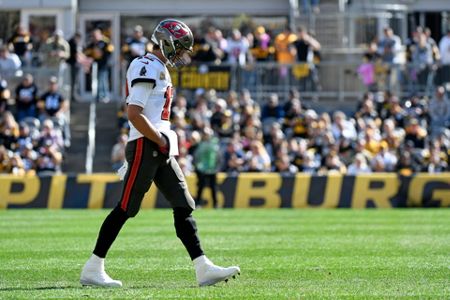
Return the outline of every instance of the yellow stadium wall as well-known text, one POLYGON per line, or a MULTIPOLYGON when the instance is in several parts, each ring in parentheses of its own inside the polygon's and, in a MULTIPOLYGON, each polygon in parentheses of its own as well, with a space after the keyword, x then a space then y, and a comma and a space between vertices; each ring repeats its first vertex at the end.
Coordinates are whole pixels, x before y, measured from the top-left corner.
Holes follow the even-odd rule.
MULTIPOLYGON (((378 208, 407 207, 450 207, 450 173, 434 174, 416 174, 412 176, 400 176, 394 173, 382 173, 354 176, 346 176, 335 174, 324 176, 313 176, 300 173, 294 176, 282 176, 277 173, 243 173, 236 176, 218 174, 218 202, 225 208, 378 208)), ((0 176, 0 209, 15 208, 48 208, 52 209, 69 208, 107 208, 114 207, 120 197, 122 184, 116 174, 88 174, 21 177, 6 175, 0 176)), ((169 207, 162 194, 153 186, 145 196, 142 208, 165 208, 169 207)), ((191 195, 195 196, 197 189, 195 176, 186 176, 191 195)), ((208 187, 204 192, 203 197, 208 203, 206 207, 211 207, 211 194, 208 187)))

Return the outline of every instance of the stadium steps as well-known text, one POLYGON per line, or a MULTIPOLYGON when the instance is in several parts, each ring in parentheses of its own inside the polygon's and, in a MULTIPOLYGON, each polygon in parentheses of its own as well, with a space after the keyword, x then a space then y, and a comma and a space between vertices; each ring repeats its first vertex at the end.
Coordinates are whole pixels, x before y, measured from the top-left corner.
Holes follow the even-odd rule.
POLYGON ((71 120, 70 124, 71 136, 71 147, 67 149, 62 168, 63 172, 77 172, 85 173, 86 150, 88 139, 89 108, 89 103, 71 102, 70 106, 71 112, 71 120))
POLYGON ((111 163, 111 151, 118 138, 119 134, 117 123, 117 114, 118 108, 115 102, 111 103, 97 103, 96 112, 96 130, 95 155, 93 165, 93 172, 112 172, 111 163))

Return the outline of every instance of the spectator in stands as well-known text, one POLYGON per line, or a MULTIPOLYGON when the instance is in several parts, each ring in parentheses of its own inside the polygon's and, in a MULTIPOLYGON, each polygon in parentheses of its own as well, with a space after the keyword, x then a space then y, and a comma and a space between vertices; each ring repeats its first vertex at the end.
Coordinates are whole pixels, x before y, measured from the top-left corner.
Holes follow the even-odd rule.
POLYGON ((401 63, 401 55, 402 45, 401 40, 398 36, 394 34, 393 30, 389 27, 385 27, 383 31, 384 33, 383 37, 380 38, 378 44, 378 51, 380 55, 382 60, 386 65, 387 70, 386 85, 387 89, 392 89, 397 86, 399 73, 396 67, 391 65, 401 63))
POLYGON ((437 52, 433 54, 440 59, 440 56, 438 44, 436 42, 432 37, 432 33, 430 28, 428 27, 427 26, 424 30, 424 34, 426 35, 427 43, 428 43, 434 48, 435 48, 432 52, 437 51, 437 52))
POLYGON ((312 152, 308 151, 304 153, 303 159, 299 168, 300 171, 305 173, 312 174, 316 174, 318 170, 319 166, 319 165, 315 159, 314 155, 312 152))
POLYGON ((413 95, 411 98, 406 100, 404 105, 404 109, 407 116, 411 118, 424 119, 426 118, 427 110, 427 101, 423 98, 421 98, 417 95, 413 95))
POLYGON ((204 59, 199 61, 212 61, 217 64, 220 64, 221 61, 225 59, 226 54, 225 52, 227 48, 227 39, 224 38, 221 30, 210 26, 207 31, 206 35, 204 37, 200 42, 201 47, 203 48, 202 50, 204 53, 200 56, 204 59), (205 56, 209 57, 209 59, 205 59, 205 56))
POLYGON ((53 147, 59 152, 63 149, 64 143, 61 130, 59 128, 55 128, 55 126, 52 120, 48 119, 47 119, 42 122, 39 140, 38 147, 38 148, 42 148, 43 147, 47 144, 51 145, 53 147))
POLYGON ((107 37, 105 37, 100 29, 94 29, 91 35, 92 39, 91 43, 86 47, 85 54, 90 57, 97 63, 98 71, 98 81, 97 100, 104 102, 109 102, 109 60, 114 49, 113 45, 112 45, 107 37))
POLYGON ((378 118, 378 112, 376 111, 373 99, 374 98, 369 95, 371 94, 366 94, 359 109, 355 114, 355 119, 359 119, 360 118, 364 120, 366 120, 370 119, 374 120, 378 118))
MULTIPOLYGON (((290 64, 294 63, 295 59, 295 53, 293 50, 292 44, 297 40, 297 36, 293 33, 292 33, 290 28, 287 24, 283 31, 275 37, 274 45, 275 49, 276 61, 280 64, 290 64)), ((288 69, 285 65, 280 68, 280 74, 281 78, 285 79, 288 75, 288 69)))
POLYGON ((433 83, 434 71, 433 73, 434 57, 434 49, 432 44, 428 42, 427 36, 423 33, 420 33, 418 39, 417 43, 412 49, 411 58, 412 66, 413 64, 412 93, 416 89, 418 84, 419 91, 429 92, 433 83))
POLYGON ((121 134, 118 139, 118 141, 113 147, 111 153, 112 170, 114 171, 118 171, 124 163, 126 158, 125 157, 125 148, 127 144, 128 138, 129 137, 125 134, 121 134))
POLYGON ((19 154, 15 154, 11 157, 10 164, 11 169, 10 173, 17 176, 22 176, 26 175, 26 171, 24 163, 22 159, 19 154))
POLYGON ((19 126, 14 117, 12 113, 8 111, 5 111, 0 121, 0 145, 4 145, 8 150, 17 150, 17 142, 19 135, 19 126))
POLYGON ((261 141, 257 140, 253 140, 250 145, 250 150, 245 154, 247 155, 248 167, 247 171, 252 172, 269 172, 271 169, 271 161, 270 157, 261 141))
POLYGON ((296 87, 291 87, 289 90, 287 101, 285 103, 283 107, 283 109, 285 112, 286 113, 291 109, 292 105, 293 102, 300 101, 300 108, 301 106, 301 100, 300 93, 296 87))
POLYGON ((383 31, 384 35, 380 39, 378 43, 378 50, 380 55, 384 62, 389 63, 400 63, 400 57, 399 57, 401 49, 402 44, 400 38, 394 34, 393 30, 389 27, 385 27, 383 31))
POLYGON ((346 117, 344 113, 340 111, 338 111, 334 113, 333 118, 332 131, 333 135, 336 140, 346 139, 351 140, 355 140, 357 136, 356 131, 354 125, 350 121, 346 119, 346 117))
POLYGON ((179 93, 178 92, 175 98, 174 103, 171 109, 172 113, 174 113, 174 114, 179 112, 184 114, 186 117, 186 115, 188 112, 188 103, 186 98, 183 94, 179 93))
MULTIPOLYGON (((270 157, 273 162, 276 158, 278 153, 288 149, 287 148, 286 136, 284 133, 281 129, 281 127, 279 123, 273 122, 275 123, 271 123, 269 132, 265 137, 264 139, 265 145, 266 150, 270 157)), ((256 139, 256 137, 253 138, 256 139)))
POLYGON ((11 48, 15 54, 19 57, 22 65, 25 66, 29 65, 31 61, 31 52, 33 48, 33 41, 30 35, 27 31, 24 26, 20 25, 16 29, 15 33, 10 37, 7 43, 11 48))
POLYGON ((258 26, 255 31, 254 34, 254 41, 251 50, 252 55, 256 60, 257 61, 268 61, 270 57, 270 56, 274 50, 273 49, 270 45, 271 41, 271 38, 264 27, 265 26, 258 26))
POLYGON ((447 30, 447 34, 441 38, 440 42, 439 43, 439 49, 441 60, 441 62, 443 65, 450 66, 450 26, 447 30))
POLYGON ((287 154, 283 154, 283 155, 275 160, 275 166, 273 170, 274 171, 279 173, 283 175, 292 175, 297 173, 298 171, 298 167, 294 165, 291 161, 289 156, 287 154))
POLYGON ((22 122, 20 123, 19 124, 19 134, 17 140, 17 144, 19 149, 21 150, 25 148, 26 148, 27 145, 32 145, 31 131, 29 126, 27 123, 23 122, 22 122))
POLYGON ((395 128, 395 121, 392 119, 386 119, 384 122, 383 127, 382 140, 386 142, 388 145, 390 149, 399 149, 404 138, 405 133, 403 129, 399 128, 395 128))
POLYGON ((37 117, 37 110, 36 112, 37 105, 38 89, 31 74, 26 74, 23 78, 21 83, 17 87, 15 92, 16 94, 16 106, 17 112, 16 116, 18 121, 19 122, 28 117, 37 117))
POLYGON ((38 149, 39 156, 36 163, 37 165, 37 173, 41 175, 46 174, 52 174, 61 171, 62 154, 55 145, 54 146, 50 140, 45 140, 44 144, 38 149))
POLYGON ((3 144, 0 143, 0 174, 10 173, 11 169, 10 158, 12 156, 12 152, 6 148, 3 144))
POLYGON ((70 71, 71 95, 70 100, 76 100, 75 97, 78 86, 78 78, 81 67, 81 61, 86 59, 85 54, 84 56, 81 38, 81 34, 77 31, 72 38, 68 42, 70 49, 70 54, 67 62, 70 67, 70 71))
POLYGON ((294 100, 290 109, 285 112, 285 118, 283 126, 284 129, 287 133, 292 134, 293 137, 306 138, 308 137, 306 114, 307 111, 311 117, 311 111, 307 110, 305 113, 302 109, 301 103, 298 99, 297 101, 294 100))
POLYGON ((0 75, 6 76, 10 76, 15 74, 21 67, 22 64, 18 56, 14 53, 10 53, 7 47, 8 46, 0 46, 0 75))
POLYGON ((136 25, 133 30, 133 35, 126 38, 125 43, 122 47, 122 51, 129 64, 130 62, 136 58, 143 55, 150 50, 149 48, 150 46, 149 41, 144 35, 143 29, 141 25, 136 25))
POLYGON ((119 129, 121 133, 126 133, 127 135, 129 131, 129 127, 127 113, 127 104, 123 103, 120 107, 117 113, 117 121, 118 129, 119 129))
POLYGON ((214 40, 218 43, 218 47, 224 51, 227 47, 227 40, 223 35, 223 33, 221 29, 216 28, 214 32, 214 40))
POLYGON ((439 85, 436 89, 435 94, 431 101, 430 100, 429 109, 431 132, 432 136, 435 137, 443 132, 447 128, 449 127, 450 123, 450 102, 448 98, 444 87, 439 85))
POLYGON ((370 168, 367 163, 366 157, 361 153, 357 153, 354 158, 354 159, 353 163, 349 165, 347 171, 347 175, 357 175, 363 173, 370 173, 372 172, 370 168))
POLYGON ((42 46, 40 50, 44 54, 44 58, 43 65, 51 69, 56 69, 54 75, 56 75, 59 70, 60 64, 64 63, 70 56, 70 47, 68 42, 64 39, 64 35, 62 30, 56 30, 51 37, 46 40, 44 45, 42 46))
POLYGON ((416 119, 411 119, 405 129, 406 134, 405 137, 405 142, 411 141, 413 143, 414 147, 415 148, 419 148, 423 149, 425 146, 427 134, 427 130, 418 123, 420 122, 416 119))
POLYGON ((361 79, 367 90, 372 91, 376 90, 375 64, 371 59, 368 53, 364 54, 362 63, 358 66, 357 71, 357 72, 361 79))
POLYGON ((197 187, 196 206, 202 206, 202 197, 203 189, 206 187, 207 183, 211 190, 214 208, 218 208, 217 193, 217 173, 220 167, 220 151, 218 138, 214 136, 213 130, 208 127, 204 127, 202 134, 202 139, 198 145, 194 153, 194 164, 197 177, 197 187))
POLYGON ((426 164, 422 170, 423 172, 432 173, 439 173, 446 172, 448 169, 448 163, 441 157, 439 149, 433 149, 430 151, 430 155, 428 163, 426 164))
POLYGON ((339 156, 337 151, 333 150, 334 151, 329 151, 326 155, 323 162, 322 166, 319 171, 320 173, 335 172, 343 174, 345 174, 347 169, 344 163, 339 156))
POLYGON ((9 90, 7 81, 1 78, 1 75, 0 78, 0 116, 6 111, 10 109, 9 104, 9 100, 11 97, 11 95, 10 90, 9 90))
POLYGON ((316 90, 319 84, 319 80, 317 70, 314 63, 314 52, 320 50, 321 46, 319 42, 313 37, 308 33, 305 27, 299 27, 297 35, 297 40, 293 44, 293 48, 292 53, 296 56, 296 60, 300 65, 305 67, 308 71, 307 75, 301 82, 304 90, 316 90))
POLYGON ((390 118, 394 120, 396 125, 396 126, 403 127, 404 125, 405 119, 409 116, 407 116, 405 111, 401 105, 400 102, 399 98, 395 96, 394 96, 390 98, 390 105, 386 111, 387 112, 383 115, 385 119, 390 118))
POLYGON ((49 81, 49 85, 47 91, 40 97, 38 105, 39 109, 39 117, 41 121, 47 118, 52 118, 54 117, 58 119, 65 119, 65 115, 64 115, 68 108, 68 104, 66 100, 63 95, 59 92, 58 79, 55 77, 51 77, 49 81))
POLYGON ((399 174, 403 176, 409 176, 415 172, 417 171, 421 171, 422 170, 416 168, 413 164, 413 161, 411 152, 402 152, 402 154, 400 157, 396 166, 396 169, 399 174))
POLYGON ((273 93, 271 93, 267 102, 264 106, 261 113, 261 119, 263 123, 268 120, 272 122, 281 122, 284 116, 284 113, 283 106, 279 104, 279 99, 277 94, 273 93))
POLYGON ((68 101, 64 97, 59 91, 58 82, 56 77, 51 77, 49 81, 49 87, 47 91, 40 97, 38 104, 39 114, 39 118, 41 121, 50 118, 54 120, 60 128, 63 128, 64 138, 64 143, 66 147, 70 147, 70 129, 69 124, 66 117, 66 113, 68 110, 68 101))
POLYGON ((209 122, 211 127, 215 132, 221 127, 223 119, 224 114, 227 108, 227 104, 225 100, 220 98, 221 99, 217 99, 214 105, 214 109, 213 111, 209 122))
POLYGON ((31 144, 26 144, 20 151, 20 157, 22 158, 23 164, 26 174, 30 175, 34 175, 35 174, 36 166, 36 161, 38 157, 38 156, 37 152, 33 150, 33 145, 31 144))
POLYGON ((238 29, 233 29, 230 37, 227 41, 227 48, 224 50, 227 54, 227 59, 228 63, 235 65, 245 66, 247 62, 249 53, 249 43, 246 37, 243 37, 241 33, 238 29))
POLYGON ((193 56, 193 60, 198 62, 205 63, 214 63, 219 64, 220 60, 216 54, 216 53, 212 47, 206 40, 207 39, 201 39, 197 45, 195 53, 193 56))
POLYGON ((209 124, 212 113, 208 108, 207 101, 205 97, 204 96, 200 96, 197 101, 194 108, 189 111, 189 119, 191 120, 191 124, 194 130, 202 130, 205 126, 209 124))
POLYGON ((372 159, 372 169, 376 172, 390 172, 394 171, 397 164, 398 159, 395 154, 391 151, 390 150, 388 145, 386 142, 382 141, 380 144, 380 150, 376 156, 372 159))
POLYGON ((221 171, 229 173, 238 173, 244 170, 245 159, 245 155, 243 151, 242 152, 242 147, 241 143, 237 140, 230 140, 226 145, 226 149, 224 155, 221 171))

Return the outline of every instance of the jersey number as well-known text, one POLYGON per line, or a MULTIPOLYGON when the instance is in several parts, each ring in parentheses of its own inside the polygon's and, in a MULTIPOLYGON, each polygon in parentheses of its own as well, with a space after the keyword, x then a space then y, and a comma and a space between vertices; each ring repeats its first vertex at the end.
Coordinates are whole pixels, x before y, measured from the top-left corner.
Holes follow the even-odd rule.
POLYGON ((164 95, 165 99, 165 101, 161 115, 161 119, 163 120, 167 120, 168 122, 170 115, 170 110, 173 94, 173 88, 170 86, 168 86, 166 91, 164 95))

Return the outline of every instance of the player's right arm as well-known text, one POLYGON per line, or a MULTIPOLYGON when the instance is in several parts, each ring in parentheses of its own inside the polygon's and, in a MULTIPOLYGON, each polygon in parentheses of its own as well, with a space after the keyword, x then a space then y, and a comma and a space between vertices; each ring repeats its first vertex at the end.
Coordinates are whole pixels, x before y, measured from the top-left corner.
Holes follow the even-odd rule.
POLYGON ((147 138, 151 140, 157 144, 161 147, 165 147, 167 144, 165 137, 161 134, 144 114, 143 112, 144 104, 144 99, 148 99, 153 90, 153 83, 145 82, 141 82, 135 84, 131 89, 130 94, 128 100, 128 105, 127 109, 128 119, 139 132, 147 138))

